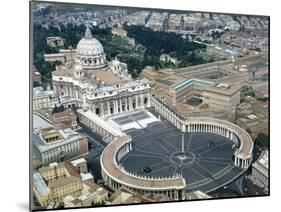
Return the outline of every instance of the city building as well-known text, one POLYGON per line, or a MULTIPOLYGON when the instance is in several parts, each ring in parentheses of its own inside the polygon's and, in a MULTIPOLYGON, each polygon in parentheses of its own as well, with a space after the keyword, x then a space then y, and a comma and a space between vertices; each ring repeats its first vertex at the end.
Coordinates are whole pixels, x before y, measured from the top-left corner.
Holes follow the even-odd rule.
POLYGON ((77 196, 81 195, 82 191, 83 188, 81 179, 79 177, 69 176, 70 177, 61 178, 59 179, 49 183, 48 186, 50 190, 51 194, 51 197, 52 201, 58 202, 62 202, 64 197, 70 195, 77 196))
POLYGON ((53 162, 55 163, 51 163, 47 166, 39 168, 39 170, 38 170, 40 174, 44 179, 45 181, 50 182, 54 181, 61 178, 64 178, 66 175, 64 164, 65 163, 61 163, 53 162))
MULTIPOLYGON (((142 71, 142 77, 148 80, 151 88, 151 95, 164 100, 174 110, 186 117, 193 116, 201 117, 205 116, 226 119, 231 121, 235 121, 235 108, 240 102, 240 88, 239 84, 230 83, 228 84, 221 82, 221 80, 212 79, 212 77, 201 77, 196 74, 191 74, 194 68, 190 67, 189 72, 181 69, 165 69, 156 71, 151 68, 147 67, 142 71), (191 76, 197 76, 199 77, 189 77, 191 76)), ((204 74, 204 69, 209 72, 211 69, 213 75, 221 76, 220 75, 218 67, 214 69, 210 67, 208 68, 204 65, 201 74, 204 74)))
POLYGON ((193 32, 197 32, 201 26, 202 25, 201 21, 201 17, 199 18, 188 16, 183 16, 183 30, 193 32))
POLYGON ((168 21, 168 31, 178 31, 182 29, 182 25, 183 15, 181 14, 170 14, 168 21))
POLYGON ((127 31, 123 29, 122 25, 121 24, 117 24, 117 26, 112 28, 111 33, 114 35, 122 37, 127 37, 127 31))
POLYGON ((155 201, 147 197, 139 195, 124 187, 122 187, 120 188, 112 194, 112 196, 107 200, 107 204, 124 204, 141 203, 148 203, 155 202, 155 201))
MULTIPOLYGON (((52 163, 46 166, 39 168, 38 172, 33 174, 33 190, 37 200, 41 206, 48 207, 54 203, 59 203, 64 202, 67 208, 68 207, 87 206, 91 206, 92 202, 98 202, 105 201, 108 196, 108 192, 94 183, 93 179, 86 179, 81 176, 77 170, 72 164, 71 162, 67 161, 66 162, 52 163)), ((85 175, 89 174, 91 173, 82 174, 85 175)))
POLYGON ((222 57, 227 57, 229 58, 238 57, 240 54, 236 49, 224 48, 220 46, 211 44, 207 46, 206 52, 212 55, 216 55, 222 57))
POLYGON ((168 13, 164 12, 164 13, 153 12, 150 17, 145 26, 150 28, 154 30, 155 31, 163 31, 164 29, 164 23, 168 17, 168 13))
POLYGON ((42 81, 40 72, 37 70, 35 66, 33 66, 32 78, 33 82, 39 83, 39 85, 42 81))
POLYGON ((82 206, 82 202, 81 201, 78 197, 74 197, 69 195, 69 196, 64 197, 63 201, 65 209, 66 208, 71 208, 80 207, 82 206))
POLYGON ((85 180, 87 181, 83 181, 83 187, 85 192, 88 193, 86 192, 93 194, 93 199, 94 203, 100 203, 104 202, 108 199, 109 195, 109 192, 104 188, 98 185, 91 180, 85 180))
POLYGON ((210 87, 203 91, 203 97, 210 108, 212 108, 222 110, 233 110, 233 108, 235 112, 235 107, 240 104, 240 92, 241 86, 237 85, 230 85, 222 83, 219 84, 213 87, 210 87))
POLYGON ((33 82, 41 83, 42 81, 40 72, 36 71, 34 72, 33 73, 33 77, 32 75, 33 82))
POLYGON ((77 196, 69 195, 65 197, 64 197, 63 201, 66 208, 80 207, 83 206, 92 206, 96 204, 105 204, 105 203, 108 198, 108 191, 94 183, 89 181, 85 181, 84 183, 83 181, 83 190, 81 195, 77 196))
POLYGON ((62 38, 58 36, 53 36, 55 37, 47 37, 47 45, 51 47, 63 47, 65 43, 65 39, 62 38))
POLYGON ((243 117, 244 117, 253 113, 252 105, 246 102, 243 102, 237 106, 236 111, 236 117, 237 119, 243 117))
POLYGON ((170 55, 166 54, 161 54, 160 59, 160 61, 169 62, 174 63, 172 64, 177 64, 178 60, 177 62, 177 58, 171 57, 170 55))
POLYGON ((138 11, 133 13, 132 13, 126 16, 125 16, 121 19, 122 23, 126 23, 128 26, 133 25, 137 25, 144 26, 146 22, 146 19, 150 13, 149 11, 138 11))
POLYGON ((206 199, 210 199, 211 197, 211 196, 199 190, 200 191, 197 191, 186 193, 186 198, 187 200, 191 200, 206 199))
POLYGON ((70 62, 74 60, 75 49, 73 49, 70 45, 69 49, 61 49, 60 48, 59 53, 46 54, 44 54, 44 60, 48 62, 53 62, 58 61, 62 63, 70 62))
POLYGON ((245 101, 238 106, 236 110, 236 120, 235 122, 240 126, 247 130, 253 137, 255 137, 260 133, 268 134, 268 103, 256 99, 256 98, 250 96, 246 96, 248 97, 245 97, 245 101))
POLYGON ((69 159, 83 155, 88 153, 88 144, 87 137, 79 133, 69 130, 58 130, 54 128, 45 128, 43 129, 35 130, 33 133, 33 139, 34 153, 42 165, 48 164, 54 162, 58 162, 64 160, 69 159))
POLYGON ((51 192, 46 183, 42 177, 39 173, 34 173, 33 176, 33 191, 35 195, 37 200, 42 207, 47 207, 50 202, 51 202, 50 197, 51 192))
POLYGON ((57 106, 59 103, 59 99, 55 94, 53 91, 48 90, 44 90, 43 87, 37 87, 33 88, 33 96, 32 101, 33 109, 34 111, 46 108, 54 108, 56 104, 57 106))
POLYGON ((58 129, 75 128, 77 127, 77 117, 74 112, 70 110, 66 110, 66 111, 50 114, 51 116, 50 120, 55 124, 58 129))
POLYGON ((83 158, 78 158, 80 159, 72 160, 71 162, 72 164, 77 170, 80 174, 83 173, 85 174, 88 173, 87 163, 85 159, 83 158))
POLYGON ((87 174, 81 173, 80 175, 83 182, 86 181, 94 181, 94 176, 90 173, 85 173, 87 174))
POLYGON ((230 20, 232 21, 227 21, 226 24, 225 28, 230 30, 231 31, 239 31, 240 27, 240 26, 239 22, 238 22, 234 20, 230 20))
POLYGON ((253 163, 252 166, 252 172, 250 176, 250 178, 253 182, 255 184, 259 187, 263 189, 267 194, 269 190, 269 154, 267 149, 265 152, 264 150, 258 159, 258 160, 253 163))

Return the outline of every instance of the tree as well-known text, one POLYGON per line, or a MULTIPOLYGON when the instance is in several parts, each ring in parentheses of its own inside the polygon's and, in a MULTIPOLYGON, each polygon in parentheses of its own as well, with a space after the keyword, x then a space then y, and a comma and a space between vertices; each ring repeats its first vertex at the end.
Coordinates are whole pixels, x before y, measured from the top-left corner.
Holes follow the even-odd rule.
POLYGON ((256 145, 262 148, 263 149, 268 149, 269 145, 269 142, 268 135, 263 133, 259 133, 256 139, 256 145))
POLYGON ((55 103, 55 106, 53 110, 52 109, 52 113, 54 113, 63 112, 64 110, 64 106, 62 105, 61 104, 58 108, 56 104, 55 103))
POLYGON ((212 56, 209 60, 209 62, 215 62, 215 58, 213 57, 212 56))

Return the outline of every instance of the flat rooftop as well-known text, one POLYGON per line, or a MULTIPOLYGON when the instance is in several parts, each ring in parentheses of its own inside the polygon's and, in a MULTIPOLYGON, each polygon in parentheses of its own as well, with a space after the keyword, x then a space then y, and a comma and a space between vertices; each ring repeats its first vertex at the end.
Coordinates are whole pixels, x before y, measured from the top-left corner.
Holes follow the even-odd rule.
POLYGON ((85 136, 74 131, 60 130, 59 131, 61 135, 60 139, 47 143, 43 137, 42 136, 40 132, 33 132, 33 137, 32 135, 33 143, 36 146, 40 152, 44 152, 49 150, 52 149, 57 148, 68 143, 71 143, 78 140, 79 139, 80 139, 85 136))
POLYGON ((174 86, 175 89, 177 90, 188 84, 195 82, 197 82, 210 85, 214 85, 215 84, 211 81, 204 80, 200 79, 190 78, 192 79, 186 79, 180 82, 175 85, 174 86))
POLYGON ((231 85, 227 87, 217 87, 219 86, 211 87, 207 88, 206 91, 209 92, 215 93, 223 95, 230 96, 236 93, 240 90, 241 86, 239 85, 231 85))
POLYGON ((48 186, 50 187, 48 188, 55 188, 57 187, 66 185, 80 180, 80 177, 68 176, 70 177, 61 178, 54 181, 50 182, 48 186))
POLYGON ((97 69, 98 70, 94 70, 90 72, 95 75, 95 77, 109 85, 112 85, 120 83, 124 83, 125 81, 116 76, 111 72, 103 70, 97 69))
POLYGON ((81 164, 81 163, 85 163, 86 162, 85 158, 78 158, 80 159, 73 160, 70 162, 74 165, 81 164))
POLYGON ((39 116, 40 115, 34 114, 33 115, 33 129, 40 129, 49 128, 53 128, 54 126, 46 120, 39 116))
POLYGON ((41 196, 46 196, 50 193, 50 189, 48 187, 46 183, 42 177, 39 173, 34 173, 33 176, 33 186, 41 196))

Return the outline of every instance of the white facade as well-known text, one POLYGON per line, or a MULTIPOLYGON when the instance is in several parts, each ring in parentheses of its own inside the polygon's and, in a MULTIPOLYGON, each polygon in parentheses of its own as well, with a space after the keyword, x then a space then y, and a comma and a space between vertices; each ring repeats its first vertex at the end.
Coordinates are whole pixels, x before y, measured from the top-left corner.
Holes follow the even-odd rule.
POLYGON ((69 159, 88 153, 88 145, 87 138, 83 135, 79 134, 75 132, 68 132, 61 130, 57 131, 58 130, 46 130, 48 132, 52 131, 52 132, 56 131, 58 136, 61 136, 50 141, 46 140, 43 135, 45 129, 33 132, 33 137, 34 153, 38 158, 43 165, 55 162, 61 161, 61 159, 69 159))
POLYGON ((148 84, 145 80, 132 80, 130 74, 128 74, 127 65, 121 62, 116 59, 112 61, 106 61, 106 56, 102 46, 98 40, 92 37, 91 31, 87 29, 84 37, 79 42, 76 49, 75 59, 73 64, 68 64, 60 67, 54 72, 52 77, 54 90, 63 100, 62 103, 65 107, 70 107, 74 105, 82 107, 84 109, 92 111, 96 115, 102 118, 108 116, 144 108, 150 106, 150 88, 148 84))
POLYGON ((55 107, 56 104, 58 104, 58 99, 55 95, 53 91, 44 91, 42 87, 35 87, 37 88, 33 88, 33 110, 39 110, 45 108, 51 108, 55 107))
POLYGON ((269 189, 269 172, 268 167, 269 169, 268 162, 268 152, 267 150, 263 152, 257 161, 253 163, 252 168, 252 173, 250 177, 250 178, 253 182, 255 184, 261 188, 267 193, 269 189))

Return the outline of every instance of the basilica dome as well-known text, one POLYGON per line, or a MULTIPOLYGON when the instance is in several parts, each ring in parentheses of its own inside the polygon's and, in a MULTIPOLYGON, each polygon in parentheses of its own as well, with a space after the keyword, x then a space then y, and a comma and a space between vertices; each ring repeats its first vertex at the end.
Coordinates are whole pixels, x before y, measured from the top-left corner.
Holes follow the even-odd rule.
POLYGON ((106 55, 104 52, 103 47, 99 41, 95 38, 92 35, 91 30, 87 27, 85 34, 85 36, 78 42, 76 50, 76 63, 80 65, 84 68, 92 68, 90 69, 97 68, 101 68, 106 66, 107 64, 106 59, 106 55))

